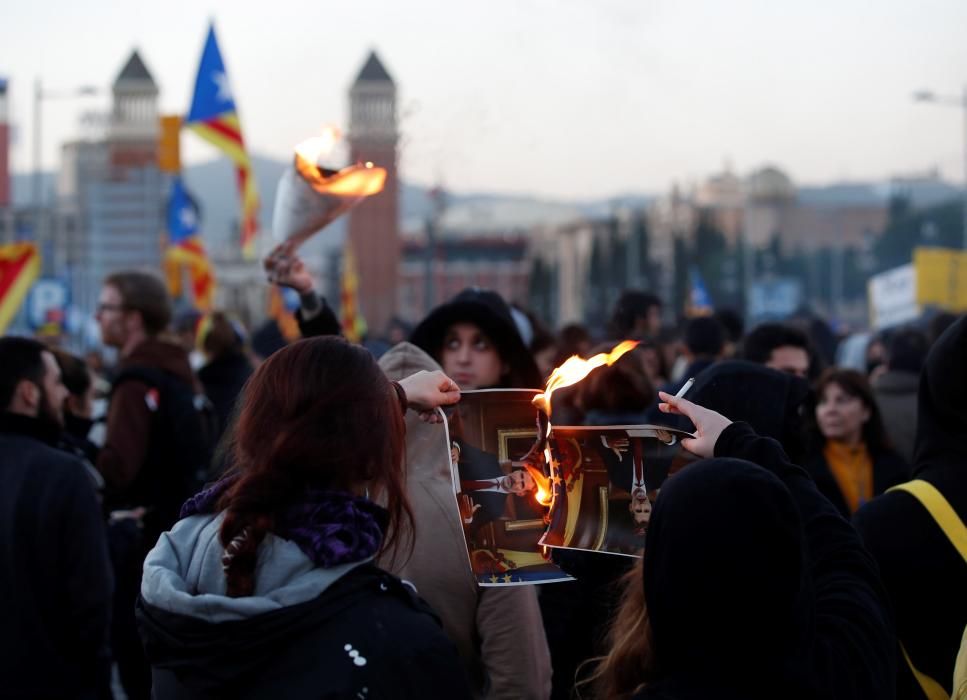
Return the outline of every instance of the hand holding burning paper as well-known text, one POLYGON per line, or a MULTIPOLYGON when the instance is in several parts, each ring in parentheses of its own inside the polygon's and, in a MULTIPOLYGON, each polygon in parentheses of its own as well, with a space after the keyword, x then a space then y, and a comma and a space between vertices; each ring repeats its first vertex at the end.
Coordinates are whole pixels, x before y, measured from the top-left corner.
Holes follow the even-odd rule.
POLYGON ((323 167, 319 162, 331 149, 338 137, 336 129, 328 129, 323 136, 308 140, 297 146, 292 166, 283 174, 278 187, 273 218, 273 231, 277 240, 289 242, 296 247, 366 198, 383 190, 387 174, 386 170, 371 163, 357 163, 338 170, 323 167))

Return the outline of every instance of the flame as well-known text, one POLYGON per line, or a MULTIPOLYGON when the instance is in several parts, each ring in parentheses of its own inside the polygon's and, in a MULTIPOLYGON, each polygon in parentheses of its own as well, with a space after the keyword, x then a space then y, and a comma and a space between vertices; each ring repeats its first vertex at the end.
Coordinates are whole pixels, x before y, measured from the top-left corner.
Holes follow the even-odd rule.
POLYGON ((317 163, 325 147, 325 137, 315 137, 301 143, 295 150, 295 168, 299 175, 318 193, 346 197, 362 198, 382 192, 388 172, 384 168, 375 166, 371 162, 354 164, 337 171, 323 168, 317 163))
POLYGON ((535 396, 532 403, 549 417, 551 413, 551 395, 556 389, 572 385, 581 381, 593 370, 602 366, 610 366, 626 353, 638 345, 640 341, 626 340, 617 345, 609 353, 601 353, 586 360, 576 355, 569 358, 558 368, 554 369, 547 382, 544 392, 535 396))
POLYGON ((550 506, 553 500, 553 492, 551 482, 549 477, 545 476, 541 470, 529 464, 524 464, 524 467, 533 479, 537 488, 534 497, 541 506, 550 506))
POLYGON ((321 160, 330 155, 341 137, 341 133, 337 126, 331 125, 324 125, 319 136, 308 139, 297 146, 295 150, 297 155, 312 164, 317 166, 321 166, 321 160))

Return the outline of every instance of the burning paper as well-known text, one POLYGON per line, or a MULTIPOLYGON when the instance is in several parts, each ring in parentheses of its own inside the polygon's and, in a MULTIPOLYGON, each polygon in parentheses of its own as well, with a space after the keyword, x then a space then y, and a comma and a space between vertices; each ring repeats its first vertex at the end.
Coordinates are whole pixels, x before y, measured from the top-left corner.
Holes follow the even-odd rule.
POLYGON ((540 502, 542 492, 547 496, 550 491, 550 482, 540 466, 528 463, 527 456, 539 433, 532 403, 536 390, 480 390, 462 392, 461 399, 446 422, 454 487, 472 572, 480 586, 497 586, 552 582, 571 579, 549 559, 548 551, 537 543, 545 531, 548 520, 548 507, 540 502))
POLYGON ((654 502, 665 479, 690 459, 680 447, 680 439, 689 433, 655 425, 555 425, 552 421, 552 395, 556 390, 581 384, 595 370, 605 371, 638 345, 637 341, 623 341, 610 351, 585 359, 573 356, 552 372, 544 392, 534 398, 533 404, 539 411, 540 439, 530 452, 543 456, 550 496, 545 502, 549 505, 548 528, 539 544, 546 546, 630 555, 640 554, 654 502))
POLYGON ((366 198, 383 190, 387 174, 386 170, 371 163, 359 163, 337 170, 322 167, 318 161, 330 151, 339 133, 331 128, 322 136, 311 139, 297 146, 292 167, 286 170, 279 183, 273 217, 273 232, 278 241, 292 241, 296 247, 366 198))
POLYGON ((556 488, 547 530, 539 542, 544 546, 635 556, 641 552, 654 503, 666 478, 684 466, 691 459, 680 446, 681 438, 691 436, 685 432, 652 425, 623 426, 554 426, 548 441, 550 471, 556 488))

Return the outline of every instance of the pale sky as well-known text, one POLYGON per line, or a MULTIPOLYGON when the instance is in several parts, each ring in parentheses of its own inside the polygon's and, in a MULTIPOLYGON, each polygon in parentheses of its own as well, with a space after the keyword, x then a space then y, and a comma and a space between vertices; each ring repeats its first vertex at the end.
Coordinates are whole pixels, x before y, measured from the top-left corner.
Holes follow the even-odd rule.
MULTIPOLYGON (((496 0, 489 2, 385 0, 331 2, 177 0, 146 2, 0 0, 0 74, 10 78, 10 112, 17 132, 10 159, 15 172, 31 170, 32 85, 37 76, 50 91, 93 83, 107 89, 135 46, 160 85, 163 111, 187 111, 209 18, 213 19, 251 151, 286 159, 294 145, 329 123, 346 124, 348 87, 371 48, 376 48, 398 86, 403 143, 400 166, 404 179, 425 184, 439 180, 452 190, 518 192, 561 198, 595 198, 626 192, 662 192, 674 181, 690 183, 730 162, 740 174, 767 163, 779 164, 800 184, 881 178, 938 167, 949 180, 963 180, 964 124, 960 110, 913 103, 911 92, 920 87, 957 95, 967 83, 967 3, 962 0, 762 0, 496 0)), ((108 106, 106 96, 43 102, 43 167, 56 167, 60 143, 76 135, 79 112, 108 106)), ((182 150, 189 161, 208 160, 218 153, 188 133, 182 150)))

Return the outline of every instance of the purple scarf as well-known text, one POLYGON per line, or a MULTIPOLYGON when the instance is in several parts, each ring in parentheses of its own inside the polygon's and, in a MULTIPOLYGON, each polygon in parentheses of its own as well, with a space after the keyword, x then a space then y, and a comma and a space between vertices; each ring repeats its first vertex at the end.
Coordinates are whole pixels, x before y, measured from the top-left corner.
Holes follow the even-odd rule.
MULTIPOLYGON (((377 504, 346 492, 307 489, 299 502, 288 505, 276 514, 273 533, 296 544, 318 567, 327 568, 341 564, 360 561, 375 556, 379 549, 388 521, 388 512, 377 504)), ((214 513, 216 504, 224 492, 236 482, 238 475, 230 475, 188 500, 181 508, 180 519, 193 515, 214 513)))

